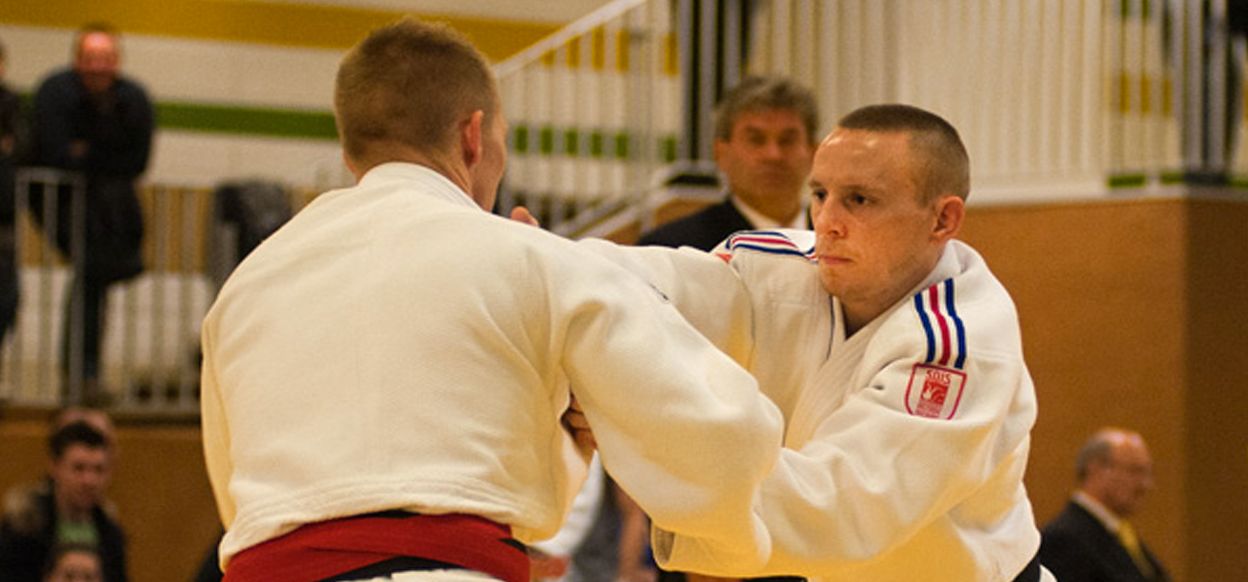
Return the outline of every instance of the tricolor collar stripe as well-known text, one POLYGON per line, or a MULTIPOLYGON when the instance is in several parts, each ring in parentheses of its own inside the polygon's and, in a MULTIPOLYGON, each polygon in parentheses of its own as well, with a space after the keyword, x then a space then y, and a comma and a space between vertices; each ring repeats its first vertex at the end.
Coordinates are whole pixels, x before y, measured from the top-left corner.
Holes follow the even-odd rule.
POLYGON ((751 231, 731 235, 726 246, 730 250, 747 249, 776 254, 784 254, 812 258, 814 254, 814 246, 803 251, 790 239, 782 234, 768 231, 751 231))
POLYGON ((957 312, 955 307, 953 278, 945 280, 946 296, 946 308, 956 328, 958 356, 953 366, 957 369, 963 369, 966 357, 966 341, 964 324, 957 312))
POLYGON ((946 318, 942 316, 938 294, 938 286, 934 285, 927 290, 930 307, 935 316, 934 318, 939 327, 940 333, 939 343, 941 348, 938 364, 942 366, 947 366, 951 355, 950 329, 946 318))
POLYGON ((935 339, 930 320, 923 306, 923 294, 918 292, 913 298, 916 310, 923 327, 926 336, 927 344, 927 349, 924 362, 929 364, 934 360, 935 346, 935 339))
POLYGON ((952 360, 954 369, 964 369, 966 355, 965 326, 955 308, 953 279, 948 279, 914 295, 914 303, 927 340, 927 349, 924 363, 948 366, 952 360))
POLYGON ((773 254, 791 255, 805 258, 809 258, 809 255, 795 248, 779 248, 753 244, 738 244, 733 247, 734 250, 741 249, 748 249, 760 251, 773 254))

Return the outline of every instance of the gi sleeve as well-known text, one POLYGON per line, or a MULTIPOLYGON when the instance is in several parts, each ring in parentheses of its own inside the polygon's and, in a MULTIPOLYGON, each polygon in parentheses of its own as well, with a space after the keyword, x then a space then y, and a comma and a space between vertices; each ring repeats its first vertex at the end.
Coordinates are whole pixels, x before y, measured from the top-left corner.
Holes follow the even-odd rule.
POLYGON ((577 242, 581 247, 608 260, 639 277, 659 292, 696 330, 740 364, 748 368, 753 357, 754 343, 751 324, 752 308, 749 293, 737 273, 724 258, 689 247, 677 249, 662 247, 627 247, 596 239, 588 239, 577 242))
POLYGON ((562 357, 569 382, 593 429, 604 468, 656 523, 714 554, 724 569, 746 571, 760 568, 770 552, 770 542, 759 516, 755 513, 758 485, 774 464, 782 439, 782 417, 776 406, 760 393, 754 378, 693 329, 670 304, 672 295, 596 258, 585 262, 598 264, 592 286, 562 288, 561 295, 573 308, 566 325, 562 357))

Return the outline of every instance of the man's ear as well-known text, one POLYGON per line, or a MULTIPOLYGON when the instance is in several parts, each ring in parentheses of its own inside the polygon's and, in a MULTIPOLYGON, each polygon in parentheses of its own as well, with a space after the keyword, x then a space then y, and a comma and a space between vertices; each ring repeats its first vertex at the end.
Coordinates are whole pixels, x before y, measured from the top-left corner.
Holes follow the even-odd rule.
POLYGON ((958 233, 965 215, 965 200, 955 195, 944 195, 936 201, 936 219, 931 238, 942 242, 954 238, 958 233))
POLYGON ((460 137, 463 159, 465 166, 470 168, 476 165, 482 158, 483 142, 483 130, 484 110, 476 110, 471 113, 469 117, 460 123, 460 137))

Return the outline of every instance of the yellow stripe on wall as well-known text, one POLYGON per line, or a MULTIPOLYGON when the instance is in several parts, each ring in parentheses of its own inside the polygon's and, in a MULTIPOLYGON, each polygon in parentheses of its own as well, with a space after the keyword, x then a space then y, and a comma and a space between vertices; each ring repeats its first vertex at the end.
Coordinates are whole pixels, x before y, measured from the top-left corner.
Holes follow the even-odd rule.
MULTIPOLYGON (((371 30, 397 20, 404 12, 310 4, 266 3, 236 0, 0 0, 0 23, 18 25, 76 29, 84 23, 98 21, 111 23, 124 33, 229 41, 312 48, 344 49, 352 46, 371 30)), ((444 22, 469 37, 486 56, 493 60, 501 60, 518 52, 557 30, 558 25, 439 15, 413 15, 426 20, 444 22)))

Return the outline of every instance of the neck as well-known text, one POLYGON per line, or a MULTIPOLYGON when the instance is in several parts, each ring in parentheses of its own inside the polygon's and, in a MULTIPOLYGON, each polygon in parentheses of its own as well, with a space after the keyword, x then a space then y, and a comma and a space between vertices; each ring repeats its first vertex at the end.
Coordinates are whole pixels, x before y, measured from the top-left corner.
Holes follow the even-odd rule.
POLYGON ((471 178, 467 167, 461 163, 457 164, 446 156, 431 155, 417 150, 400 146, 396 146, 387 150, 388 155, 382 158, 364 161, 351 160, 348 165, 352 170, 357 182, 372 169, 380 165, 393 162, 416 164, 429 168, 442 175, 471 196, 471 178))
POLYGON ((781 225, 787 225, 793 222, 801 211, 800 197, 794 196, 764 197, 760 199, 734 194, 737 200, 760 214, 781 225))
POLYGON ((932 274, 942 255, 945 244, 941 244, 930 254, 925 253, 915 257, 906 271, 909 275, 897 279, 895 283, 872 296, 858 297, 840 297, 845 321, 845 331, 847 337, 873 321, 909 295, 932 274))
POLYGON ((59 492, 53 494, 56 505, 57 513, 60 519, 64 520, 80 522, 90 521, 91 517, 91 509, 82 509, 74 505, 67 502, 59 492))

